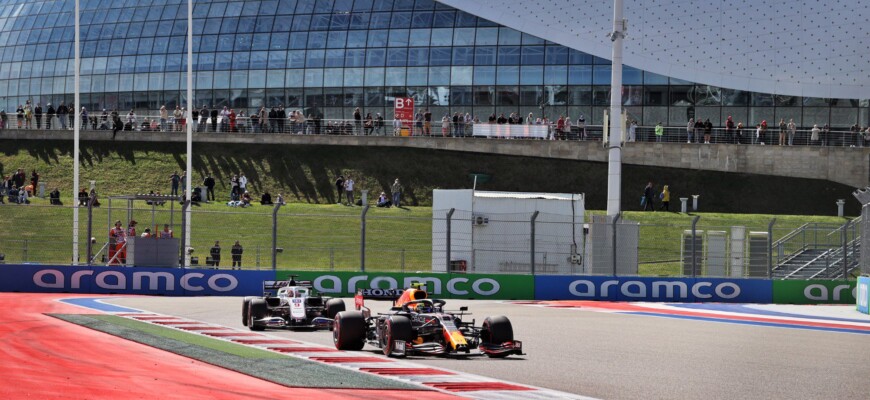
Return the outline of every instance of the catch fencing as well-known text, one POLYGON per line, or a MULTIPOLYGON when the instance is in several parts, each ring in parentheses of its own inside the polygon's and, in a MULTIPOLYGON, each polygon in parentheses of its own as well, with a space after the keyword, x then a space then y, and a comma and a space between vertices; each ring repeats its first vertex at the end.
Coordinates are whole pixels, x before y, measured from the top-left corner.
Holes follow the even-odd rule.
MULTIPOLYGON (((795 263, 821 249, 830 253, 832 276, 815 276, 829 279, 853 276, 857 270, 859 256, 866 274, 869 256, 856 250, 868 243, 868 224, 861 221, 842 226, 796 226, 774 220, 754 219, 738 226, 724 226, 715 219, 675 217, 673 223, 645 222, 643 214, 631 214, 640 220, 620 219, 614 236, 611 221, 593 212, 574 220, 569 216, 532 212, 479 216, 467 211, 345 206, 304 207, 292 205, 218 209, 194 204, 191 208, 191 268, 231 268, 230 248, 238 241, 243 249, 241 269, 258 269, 399 272, 455 272, 546 275, 616 275, 714 277, 801 278, 794 272, 811 270, 795 263), (216 264, 211 251, 217 242, 221 249, 220 262, 216 264)), ((72 260, 72 206, 0 204, 0 219, 10 222, 0 233, 0 260, 12 264, 70 264, 72 260)), ((78 264, 90 264, 106 265, 110 256, 109 230, 118 219, 126 230, 131 220, 137 221, 136 234, 140 236, 148 229, 153 235, 167 225, 177 239, 184 237, 182 203, 168 200, 164 202, 115 202, 80 208, 78 264)), ((185 249, 179 249, 179 264, 185 249)))

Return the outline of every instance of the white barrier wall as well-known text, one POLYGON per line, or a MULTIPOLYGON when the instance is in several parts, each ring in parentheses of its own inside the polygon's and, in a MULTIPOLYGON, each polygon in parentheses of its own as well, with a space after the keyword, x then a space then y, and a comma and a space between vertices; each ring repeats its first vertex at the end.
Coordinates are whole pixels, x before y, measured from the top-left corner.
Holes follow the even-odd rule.
POLYGON ((473 125, 473 136, 478 137, 516 138, 531 138, 544 139, 548 138, 548 127, 545 125, 535 125, 519 124, 515 125, 505 124, 493 124, 482 123, 473 125))

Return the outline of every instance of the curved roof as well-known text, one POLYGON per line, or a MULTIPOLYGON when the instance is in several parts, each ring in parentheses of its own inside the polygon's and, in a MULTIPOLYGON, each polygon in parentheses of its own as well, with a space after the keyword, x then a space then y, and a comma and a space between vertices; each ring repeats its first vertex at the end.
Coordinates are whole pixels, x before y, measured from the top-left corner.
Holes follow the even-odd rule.
MULTIPOLYGON (((870 7, 862 0, 625 0, 624 16, 628 22, 627 38, 624 42, 624 63, 629 66, 683 80, 731 89, 796 96, 857 99, 870 97, 870 59, 866 56, 870 41, 870 7)), ((613 1, 607 0, 436 0, 442 3, 523 32, 606 59, 611 59, 611 43, 607 35, 612 29, 613 1)))

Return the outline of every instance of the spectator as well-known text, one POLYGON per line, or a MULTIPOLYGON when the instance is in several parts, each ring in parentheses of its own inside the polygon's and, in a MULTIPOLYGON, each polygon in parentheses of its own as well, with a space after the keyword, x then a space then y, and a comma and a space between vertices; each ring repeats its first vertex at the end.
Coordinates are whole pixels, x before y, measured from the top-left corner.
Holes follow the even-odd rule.
POLYGON ((504 114, 505 113, 501 113, 497 119, 496 122, 498 124, 507 124, 508 121, 504 114))
POLYGON ((234 244, 231 249, 232 261, 232 269, 236 269, 237 266, 239 270, 242 268, 242 260, 243 248, 238 240, 234 244))
POLYGON ((4 109, 0 111, 0 130, 6 129, 8 118, 8 116, 4 109))
POLYGON ((379 113, 376 113, 375 124, 375 135, 379 136, 384 134, 384 120, 383 116, 379 113))
POLYGON ((228 116, 229 122, 229 132, 237 132, 237 125, 236 127, 237 120, 237 116, 234 110, 235 109, 230 109, 228 116))
POLYGON ((662 210, 669 211, 669 207, 670 195, 669 187, 668 185, 664 185, 661 193, 659 197, 660 197, 661 203, 660 210, 662 210))
POLYGON ((403 191, 403 188, 398 178, 397 177, 391 187, 392 200, 392 204, 396 207, 401 207, 401 195, 403 191))
POLYGON ((33 193, 35 194, 35 191, 38 190, 38 184, 40 176, 35 169, 33 169, 31 175, 30 182, 33 189, 33 193))
POLYGON ((830 137, 830 128, 829 124, 825 124, 821 131, 820 138, 822 145, 822 146, 826 146, 830 145, 831 138, 830 137))
POLYGON ((755 134, 752 139, 752 144, 757 144, 759 143, 762 132, 761 124, 757 124, 756 126, 756 130, 755 134))
POLYGON ((167 239, 172 238, 174 237, 173 232, 169 227, 169 224, 165 224, 163 230, 159 232, 158 237, 160 239, 167 239))
POLYGON ((461 136, 460 135, 460 121, 462 121, 462 118, 458 112, 455 112, 452 117, 451 134, 450 136, 457 137, 461 136))
POLYGON ((184 125, 184 110, 177 105, 173 113, 173 124, 175 132, 180 132, 184 125))
MULTIPOLYGON (((653 186, 652 182, 648 182, 644 190, 643 195, 643 211, 652 210, 650 211, 655 211, 654 202, 653 190, 653 186)), ((661 123, 658 124, 661 125, 661 123)))
POLYGON ((190 123, 192 124, 191 129, 192 132, 198 132, 199 116, 200 115, 199 110, 195 107, 194 106, 191 115, 191 121, 190 123))
POLYGON ((816 145, 820 143, 820 130, 817 124, 814 124, 814 125, 811 131, 811 136, 810 138, 811 144, 816 145))
POLYGON ((704 143, 706 144, 710 144, 711 137, 712 131, 712 124, 710 120, 706 119, 704 123, 704 143))
POLYGON ((758 140, 763 144, 771 143, 772 145, 772 140, 768 141, 768 125, 766 120, 762 120, 760 127, 759 137, 758 140))
POLYGON ((18 199, 17 203, 20 204, 30 204, 30 202, 28 198, 28 191, 25 189, 27 188, 19 187, 18 194, 18 199))
POLYGON ((273 205, 272 198, 271 194, 267 191, 262 194, 261 199, 261 205, 273 205))
POLYGON ((743 130, 744 126, 742 122, 738 122, 735 132, 735 138, 736 144, 741 144, 743 141, 743 130))
POLYGON ((857 123, 850 128, 850 134, 848 139, 844 145, 848 145, 854 148, 859 142, 858 138, 861 134, 861 128, 857 123))
POLYGON ((167 130, 168 112, 164 104, 160 108, 159 112, 160 124, 160 131, 162 132, 166 132, 167 130))
POLYGON ((124 130, 127 131, 131 131, 135 130, 136 124, 137 119, 134 110, 131 109, 126 118, 127 120, 126 125, 125 123, 124 130))
POLYGON ((50 192, 49 197, 51 206, 52 205, 62 205, 61 199, 60 198, 61 196, 59 191, 56 187, 50 192))
POLYGON ((24 116, 24 110, 23 105, 19 105, 17 109, 16 110, 17 126, 18 130, 23 128, 24 116))
POLYGON ((236 131, 239 132, 247 132, 246 128, 247 126, 247 119, 248 119, 247 115, 244 110, 241 110, 236 118, 236 131))
POLYGON ((50 102, 49 104, 48 102, 48 106, 46 118, 46 130, 51 130, 52 122, 52 121, 56 114, 56 110, 55 109, 50 102))
POLYGON ((41 129, 41 125, 43 114, 43 108, 42 108, 40 103, 37 103, 36 107, 34 111, 34 114, 36 122, 36 127, 37 129, 41 129))
POLYGON ((399 136, 401 135, 402 121, 399 119, 394 119, 393 122, 393 135, 395 136, 399 136))
POLYGON ((240 172, 239 175, 238 182, 239 180, 239 192, 243 192, 247 191, 247 187, 248 181, 244 173, 240 172))
POLYGON ((285 128, 285 122, 287 118, 287 114, 283 104, 279 104, 278 111, 277 109, 276 115, 278 127, 278 132, 282 133, 286 133, 285 128))
POLYGON ((96 189, 91 189, 88 198, 90 199, 92 207, 99 207, 101 203, 98 200, 97 194, 95 190, 96 189))
MULTIPOLYGON (((220 131, 225 133, 228 132, 229 128, 229 122, 230 112, 227 106, 224 106, 220 113, 220 131)), ((274 119, 273 122, 274 124, 274 119)))
POLYGON ((695 126, 695 122, 694 118, 690 118, 687 125, 687 143, 692 143, 693 139, 695 126))
POLYGON ((123 124, 118 114, 113 114, 112 119, 113 117, 113 134, 112 139, 114 140, 118 131, 121 131, 123 128, 123 124))
POLYGON ((277 204, 285 205, 286 204, 284 200, 283 195, 279 193, 277 196, 276 201, 277 204))
POLYGON ((734 133, 735 125, 732 116, 728 116, 726 121, 725 128, 725 139, 726 143, 733 143, 734 137, 734 133))
POLYGON ((363 133, 367 136, 372 134, 374 127, 374 121, 372 116, 371 113, 367 113, 365 118, 364 125, 364 129, 365 133, 363 133))
POLYGON ((109 250, 108 248, 109 265, 122 265, 126 264, 126 249, 125 245, 126 241, 126 233, 122 226, 121 220, 117 220, 114 226, 109 233, 109 250))
POLYGON ((778 146, 782 146, 786 145, 787 125, 782 117, 779 123, 779 131, 778 146))
POLYGON ((335 184, 337 191, 338 195, 338 199, 337 204, 342 204, 342 198, 344 191, 344 186, 345 180, 343 176, 344 175, 339 175, 339 177, 335 180, 335 184))
POLYGON ((214 108, 210 111, 211 127, 211 132, 217 132, 217 128, 219 111, 218 112, 217 108, 213 107, 214 108))
POLYGON ((694 141, 698 143, 701 143, 701 137, 704 127, 704 123, 701 118, 697 118, 695 121, 694 130, 694 141))
POLYGON ((392 206, 390 201, 385 193, 386 192, 381 192, 377 201, 376 206, 380 208, 384 208, 392 206))
POLYGON ((418 111, 415 115, 414 123, 416 134, 421 135, 423 135, 424 132, 423 127, 423 121, 424 117, 422 112, 418 111))
MULTIPOLYGON (((636 120, 632 120, 630 125, 629 128, 629 136, 628 141, 631 142, 635 142, 636 140, 636 130, 638 125, 636 120)), ((581 133, 579 138, 583 139, 584 135, 581 133)))
POLYGON ((556 138, 557 140, 561 140, 565 137, 564 133, 565 121, 564 117, 561 114, 558 120, 557 119, 556 128, 556 138))
POLYGON ((428 109, 427 108, 423 114, 423 125, 424 135, 429 136, 431 136, 431 132, 432 114, 430 110, 428 109))
POLYGON ((88 204, 89 196, 86 188, 81 188, 80 192, 78 194, 78 198, 79 206, 87 206, 88 204))
POLYGON ((69 108, 62 101, 57 110, 57 116, 62 129, 67 129, 67 120, 69 112, 69 108))
POLYGON ((243 207, 247 207, 252 205, 252 198, 249 192, 248 191, 244 191, 241 197, 240 202, 240 206, 243 207))
POLYGON ((791 146, 793 145, 794 139, 796 132, 796 125, 793 120, 794 119, 790 119, 788 125, 787 124, 788 136, 788 145, 791 146))
POLYGON ((130 220, 128 224, 127 233, 126 231, 127 237, 135 237, 137 236, 136 229, 137 221, 134 220, 130 220))
POLYGON ((145 229, 142 235, 141 234, 141 238, 152 238, 152 234, 150 228, 145 228, 145 229))
POLYGON ((231 201, 238 201, 239 198, 241 193, 239 189, 239 179, 237 175, 233 175, 231 179, 231 201))
POLYGON ((24 111, 25 121, 25 125, 26 129, 32 129, 32 123, 33 115, 32 108, 30 100, 27 100, 25 104, 24 111))
POLYGON ((345 195, 349 206, 354 206, 354 193, 353 195, 354 187, 354 182, 351 176, 348 176, 344 182, 345 195))
POLYGON ((220 257, 221 250, 220 246, 219 241, 215 241, 214 245, 213 246, 210 250, 210 256, 212 260, 211 265, 215 267, 219 267, 220 265, 220 261, 221 255, 220 257))
POLYGON ((178 174, 176 170, 170 177, 171 187, 171 195, 173 196, 177 196, 178 194, 180 180, 180 176, 178 174))
POLYGON ((655 128, 654 134, 655 133, 656 142, 662 142, 663 135, 664 133, 664 129, 662 123, 663 122, 658 122, 655 128))
POLYGON ((203 179, 203 184, 206 188, 206 201, 214 201, 215 199, 214 193, 215 179, 208 175, 203 179))
POLYGON ((444 114, 441 121, 441 125, 442 137, 447 137, 450 129, 450 119, 449 119, 447 114, 444 114))

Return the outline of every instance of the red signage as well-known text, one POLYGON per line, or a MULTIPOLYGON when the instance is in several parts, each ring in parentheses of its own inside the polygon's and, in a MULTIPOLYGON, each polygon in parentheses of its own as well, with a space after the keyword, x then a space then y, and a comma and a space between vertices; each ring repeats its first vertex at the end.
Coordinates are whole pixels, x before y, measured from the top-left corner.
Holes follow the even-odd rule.
POLYGON ((395 98, 394 119, 402 121, 402 126, 411 129, 414 121, 414 102, 413 98, 395 98))

